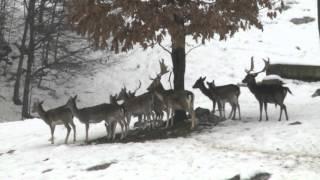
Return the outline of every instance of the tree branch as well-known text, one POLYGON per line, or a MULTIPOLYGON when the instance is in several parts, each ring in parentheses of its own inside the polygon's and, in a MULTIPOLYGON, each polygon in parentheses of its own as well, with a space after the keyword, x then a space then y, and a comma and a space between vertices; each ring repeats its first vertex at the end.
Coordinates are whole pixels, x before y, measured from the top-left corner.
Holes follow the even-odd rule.
POLYGON ((160 42, 158 44, 160 47, 171 55, 172 53, 172 52, 163 46, 162 46, 160 42))
POLYGON ((187 55, 193 50, 200 47, 201 46, 203 45, 201 44, 198 45, 193 47, 187 51, 186 55, 187 55))

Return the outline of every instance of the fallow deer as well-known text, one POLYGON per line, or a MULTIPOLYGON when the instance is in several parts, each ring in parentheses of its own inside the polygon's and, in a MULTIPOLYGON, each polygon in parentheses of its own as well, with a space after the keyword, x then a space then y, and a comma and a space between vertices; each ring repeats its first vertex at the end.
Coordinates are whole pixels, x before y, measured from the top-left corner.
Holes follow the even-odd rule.
POLYGON ((254 61, 252 56, 251 61, 251 66, 250 70, 246 70, 245 72, 247 73, 246 77, 244 78, 242 82, 247 84, 247 85, 249 89, 256 98, 258 100, 260 109, 260 116, 259 121, 263 120, 262 119, 262 115, 263 107, 264 105, 266 120, 268 120, 267 108, 267 104, 269 103, 277 105, 279 105, 281 109, 280 110, 280 114, 279 121, 281 121, 281 118, 283 110, 284 110, 286 118, 288 121, 288 117, 286 105, 283 103, 288 91, 291 95, 292 93, 288 87, 285 87, 280 84, 257 84, 256 79, 257 75, 265 71, 267 71, 266 70, 270 63, 269 59, 267 60, 263 59, 265 65, 263 69, 261 71, 253 73, 252 72, 254 69, 254 61))
POLYGON ((215 101, 219 102, 218 103, 218 107, 220 116, 221 117, 225 118, 225 103, 227 102, 231 105, 232 109, 230 113, 229 118, 236 119, 236 112, 238 108, 238 113, 239 119, 241 119, 240 106, 238 100, 240 93, 240 89, 238 86, 231 84, 226 85, 222 86, 215 86, 214 81, 210 83, 208 82, 207 81, 208 89, 205 85, 204 82, 206 78, 206 77, 202 78, 201 76, 195 83, 193 87, 194 88, 199 88, 203 94, 204 94, 208 97, 213 101, 213 108, 215 108, 215 101))
POLYGON ((149 87, 146 89, 150 92, 151 92, 165 105, 167 117, 167 121, 166 128, 168 128, 170 123, 170 126, 173 126, 173 120, 174 114, 176 110, 183 110, 187 112, 188 112, 191 117, 192 124, 191 125, 191 129, 194 129, 197 123, 196 120, 194 110, 194 95, 192 92, 185 90, 165 90, 162 85, 161 82, 161 77, 168 72, 167 67, 164 63, 163 59, 161 63, 160 61, 160 72, 153 80, 149 87))
POLYGON ((51 133, 51 144, 54 144, 54 136, 55 126, 58 125, 64 125, 67 129, 67 134, 65 138, 65 144, 69 143, 68 142, 69 135, 72 127, 74 134, 73 142, 77 141, 76 140, 76 127, 73 121, 73 116, 70 110, 64 106, 62 106, 52 109, 45 111, 42 105, 43 101, 41 102, 36 102, 33 104, 32 111, 33 113, 37 112, 42 120, 50 127, 51 133))
MULTIPOLYGON (((88 139, 88 134, 90 123, 99 123, 105 120, 105 124, 108 131, 108 126, 112 124, 113 123, 119 123, 121 127, 121 135, 120 139, 124 138, 126 133, 125 132, 124 127, 125 129, 124 109, 121 107, 110 104, 106 104, 106 103, 90 107, 83 108, 79 109, 78 108, 76 104, 77 95, 73 97, 70 97, 66 105, 71 111, 73 115, 77 117, 81 123, 85 124, 86 136, 86 142, 88 142, 89 138, 88 139)), ((115 137, 115 133, 111 134, 110 132, 106 132, 108 133, 108 138, 112 138, 113 140, 115 137)))

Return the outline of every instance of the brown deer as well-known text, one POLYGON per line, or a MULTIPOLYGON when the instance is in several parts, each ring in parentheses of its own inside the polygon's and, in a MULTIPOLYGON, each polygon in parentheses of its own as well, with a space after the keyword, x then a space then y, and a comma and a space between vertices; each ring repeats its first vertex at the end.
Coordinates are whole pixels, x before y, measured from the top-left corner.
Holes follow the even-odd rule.
POLYGON ((231 105, 232 109, 230 113, 228 118, 232 118, 234 121, 236 118, 236 111, 238 108, 238 113, 239 119, 241 119, 240 108, 238 100, 240 93, 240 89, 238 86, 231 84, 226 85, 222 86, 216 86, 214 85, 214 81, 210 83, 208 82, 207 81, 208 89, 205 85, 204 82, 206 78, 206 77, 202 78, 201 76, 195 83, 192 88, 199 88, 201 92, 213 101, 213 112, 215 109, 215 105, 216 101, 218 102, 218 106, 220 117, 226 118, 225 117, 225 103, 227 102, 231 105))
POLYGON ((45 111, 42 106, 43 102, 44 101, 40 102, 36 102, 33 104, 32 111, 33 113, 37 112, 42 120, 50 127, 51 133, 51 144, 54 144, 54 136, 55 126, 58 125, 64 125, 67 129, 67 134, 65 140, 65 144, 69 143, 68 142, 69 135, 72 127, 74 134, 73 142, 77 141, 76 140, 76 127, 73 121, 73 116, 70 110, 64 106, 62 106, 52 109, 45 111))
MULTIPOLYGON (((145 121, 148 120, 152 128, 153 124, 155 124, 163 119, 163 112, 164 108, 163 103, 156 98, 155 98, 152 96, 154 95, 149 92, 142 94, 147 97, 154 102, 152 102, 151 111, 152 109, 152 111, 150 116, 149 108, 144 108, 145 111, 138 110, 134 111, 131 112, 131 116, 138 117, 138 124, 146 124, 145 121), (150 119, 148 119, 148 114, 150 117, 150 119)), ((134 102, 133 99, 138 97, 140 96, 136 96, 136 89, 134 92, 128 91, 127 92, 126 87, 124 87, 120 92, 118 98, 117 96, 117 100, 124 100, 124 102, 126 102, 130 103, 131 101, 134 102)), ((127 117, 128 125, 130 124, 130 118, 128 113, 127 117)), ((139 86, 140 88, 141 86, 141 81, 139 86)), ((143 107, 145 106, 141 106, 139 107, 143 107)), ((130 104, 126 105, 129 106, 129 105, 130 104)), ((148 106, 148 101, 147 104, 148 106)))
MULTIPOLYGON (((103 103, 95 106, 78 109, 77 105, 76 104, 77 95, 73 97, 70 97, 66 105, 71 111, 73 115, 77 117, 81 123, 85 124, 86 136, 86 141, 87 143, 89 139, 88 136, 89 127, 91 123, 99 123, 105 120, 105 124, 108 131, 108 126, 109 126, 113 123, 119 123, 121 127, 121 135, 120 139, 122 139, 125 137, 126 133, 124 130, 125 127, 124 110, 122 107, 110 104, 103 103)), ((108 132, 108 138, 114 139, 116 135, 112 132, 108 132)))
MULTIPOLYGON (((192 88, 195 89, 200 89, 200 91, 212 101, 212 110, 213 114, 215 113, 215 109, 217 101, 216 99, 210 91, 209 88, 205 87, 204 80, 207 78, 203 78, 201 76, 195 83, 192 88)), ((220 115, 221 117, 221 114, 220 115)))
POLYGON ((192 92, 185 90, 165 90, 162 84, 161 83, 161 77, 168 72, 167 67, 164 63, 163 59, 162 62, 160 60, 160 72, 153 80, 149 87, 147 89, 148 91, 153 93, 155 96, 157 98, 164 104, 167 116, 167 121, 166 128, 170 127, 168 125, 173 126, 173 120, 174 114, 176 110, 183 110, 187 112, 188 112, 191 117, 192 124, 191 125, 191 129, 194 129, 197 123, 196 121, 194 109, 194 95, 192 92))
POLYGON ((284 110, 286 118, 288 121, 288 117, 286 105, 283 103, 288 91, 291 95, 292 93, 288 87, 285 87, 280 84, 257 84, 255 79, 257 75, 265 71, 270 63, 268 58, 268 61, 264 59, 263 60, 265 64, 264 68, 261 71, 253 73, 254 65, 254 61, 252 56, 251 61, 251 66, 250 70, 246 70, 245 72, 247 73, 246 77, 244 78, 242 82, 247 84, 247 85, 249 89, 256 98, 258 100, 260 108, 260 116, 259 121, 263 120, 262 119, 262 111, 264 105, 266 120, 268 120, 267 108, 267 104, 269 103, 277 105, 279 105, 281 109, 280 110, 280 114, 279 121, 281 121, 281 118, 283 110, 284 110))

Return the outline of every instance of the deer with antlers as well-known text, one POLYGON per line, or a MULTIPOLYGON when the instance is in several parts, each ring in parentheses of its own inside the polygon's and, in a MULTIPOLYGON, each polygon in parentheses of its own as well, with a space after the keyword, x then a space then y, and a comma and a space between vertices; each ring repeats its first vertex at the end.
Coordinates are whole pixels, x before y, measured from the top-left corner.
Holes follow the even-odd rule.
POLYGON ((165 90, 162 84, 161 83, 161 77, 165 74, 169 72, 167 67, 165 64, 163 58, 161 62, 160 60, 160 73, 153 79, 151 78, 152 82, 148 88, 146 89, 150 92, 153 93, 155 97, 161 101, 164 105, 167 116, 167 120, 166 127, 173 126, 173 120, 174 114, 176 110, 183 110, 189 113, 192 122, 191 129, 194 129, 196 125, 196 120, 194 110, 193 108, 194 104, 194 96, 192 92, 184 90, 165 90))
POLYGON ((255 79, 260 73, 265 72, 270 63, 269 57, 268 60, 263 59, 265 65, 263 69, 261 71, 253 73, 254 67, 254 61, 252 56, 251 61, 251 66, 250 70, 244 70, 247 74, 243 80, 242 82, 247 84, 248 87, 251 92, 255 96, 259 103, 260 109, 260 116, 259 121, 263 120, 262 119, 262 111, 264 105, 266 120, 268 120, 267 108, 267 104, 269 103, 277 105, 279 105, 281 109, 280 110, 280 114, 279 121, 281 121, 282 112, 284 111, 285 112, 286 120, 288 120, 288 117, 286 105, 283 103, 288 91, 291 95, 292 93, 288 87, 281 86, 283 85, 281 84, 257 84, 255 79))

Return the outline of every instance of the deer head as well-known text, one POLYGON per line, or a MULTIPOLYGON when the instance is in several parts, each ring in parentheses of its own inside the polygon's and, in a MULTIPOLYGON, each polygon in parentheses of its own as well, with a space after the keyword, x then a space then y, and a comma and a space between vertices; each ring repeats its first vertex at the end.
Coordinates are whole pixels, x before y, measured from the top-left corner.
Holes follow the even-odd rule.
POLYGON ((196 89, 194 88, 201 88, 204 84, 204 80, 205 82, 206 77, 200 77, 195 83, 192 88, 196 89))
POLYGON ((38 111, 41 107, 44 102, 44 101, 39 102, 38 100, 34 102, 32 107, 32 111, 31 112, 33 113, 38 112, 38 111))
POLYGON ((213 79, 212 82, 207 82, 207 84, 209 87, 210 88, 215 88, 216 86, 215 85, 215 81, 213 79))
POLYGON ((132 98, 136 96, 136 92, 141 88, 141 82, 139 79, 139 85, 133 92, 129 91, 128 92, 125 86, 123 87, 125 88, 122 88, 117 98, 119 98, 116 100, 124 100, 130 98, 132 98))
POLYGON ((77 95, 73 96, 75 97, 70 97, 67 102, 66 105, 66 107, 70 107, 70 108, 75 106, 77 97, 77 95))
POLYGON ((117 100, 118 102, 118 96, 116 93, 115 95, 111 95, 109 96, 109 100, 111 104, 117 105, 118 104, 117 100))
POLYGON ((270 59, 268 57, 268 60, 263 59, 263 60, 265 64, 264 68, 260 71, 256 72, 253 72, 254 68, 254 60, 252 56, 251 59, 251 65, 250 70, 248 70, 246 69, 245 71, 247 74, 245 78, 244 78, 242 82, 245 83, 255 83, 256 81, 255 82, 255 77, 257 77, 257 75, 261 73, 266 71, 270 63, 270 59))

